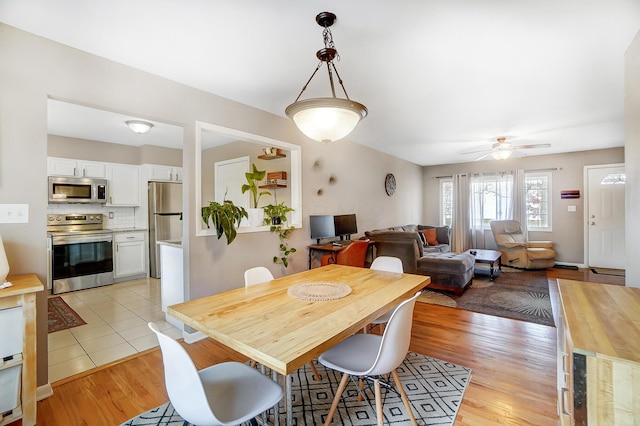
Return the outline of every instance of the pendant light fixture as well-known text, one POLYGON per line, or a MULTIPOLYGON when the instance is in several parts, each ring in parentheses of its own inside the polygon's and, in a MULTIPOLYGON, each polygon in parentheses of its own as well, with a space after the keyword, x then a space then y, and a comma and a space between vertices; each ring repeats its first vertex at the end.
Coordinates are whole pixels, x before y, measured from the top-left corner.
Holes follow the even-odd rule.
POLYGON ((368 110, 364 105, 349 98, 340 76, 333 61, 335 57, 339 57, 333 41, 330 29, 336 19, 336 15, 329 12, 322 12, 316 16, 316 22, 324 28, 323 35, 325 47, 317 51, 316 55, 320 62, 294 102, 286 108, 285 113, 306 136, 317 141, 330 142, 344 138, 353 130, 360 120, 366 117, 368 110), (319 69, 324 63, 327 68, 332 97, 313 98, 305 100, 299 100, 302 94, 319 69), (334 73, 344 93, 345 98, 336 97, 333 72, 334 73))

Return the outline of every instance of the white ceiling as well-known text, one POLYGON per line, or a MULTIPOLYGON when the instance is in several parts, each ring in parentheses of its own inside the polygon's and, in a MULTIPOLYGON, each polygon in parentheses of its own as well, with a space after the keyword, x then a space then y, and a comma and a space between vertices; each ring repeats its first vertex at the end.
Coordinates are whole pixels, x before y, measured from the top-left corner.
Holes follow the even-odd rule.
MULTIPOLYGON (((416 0, 396 2, 381 0, 319 1, 265 0, 112 0, 103 2, 80 0, 0 0, 0 21, 32 33, 283 116, 318 63, 314 53, 322 47, 322 29, 315 22, 316 13, 327 10, 339 17, 331 31, 342 60, 336 64, 350 97, 368 106, 369 115, 348 138, 355 142, 425 166, 474 160, 478 154, 461 155, 466 151, 488 147, 497 136, 511 136, 515 144, 551 143, 551 148, 528 150, 529 155, 545 154, 623 146, 624 52, 640 28, 640 0, 416 0)), ((303 98, 329 95, 326 73, 318 73, 303 98)))

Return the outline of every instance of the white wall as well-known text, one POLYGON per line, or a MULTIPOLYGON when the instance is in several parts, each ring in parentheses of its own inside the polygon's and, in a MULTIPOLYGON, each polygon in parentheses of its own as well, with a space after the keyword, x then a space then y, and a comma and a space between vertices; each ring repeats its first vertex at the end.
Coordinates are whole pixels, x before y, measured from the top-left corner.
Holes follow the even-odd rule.
POLYGON ((626 223, 626 252, 627 256, 626 263, 626 286, 640 287, 640 264, 639 260, 640 246, 640 228, 637 223, 640 216, 640 31, 635 37, 626 53, 625 62, 625 152, 626 163, 625 167, 627 179, 626 183, 625 196, 626 207, 625 211, 626 223))

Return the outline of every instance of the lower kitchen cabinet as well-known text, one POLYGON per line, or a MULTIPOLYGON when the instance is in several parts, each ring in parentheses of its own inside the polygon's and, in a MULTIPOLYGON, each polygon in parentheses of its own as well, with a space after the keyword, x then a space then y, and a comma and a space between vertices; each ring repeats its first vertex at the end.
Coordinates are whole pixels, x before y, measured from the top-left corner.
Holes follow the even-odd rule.
POLYGON ((120 232, 114 234, 114 277, 115 279, 137 275, 147 274, 147 253, 146 232, 120 232))
POLYGON ((635 425, 640 417, 640 288, 566 280, 558 280, 560 308, 556 320, 558 335, 558 411, 561 425, 635 425))

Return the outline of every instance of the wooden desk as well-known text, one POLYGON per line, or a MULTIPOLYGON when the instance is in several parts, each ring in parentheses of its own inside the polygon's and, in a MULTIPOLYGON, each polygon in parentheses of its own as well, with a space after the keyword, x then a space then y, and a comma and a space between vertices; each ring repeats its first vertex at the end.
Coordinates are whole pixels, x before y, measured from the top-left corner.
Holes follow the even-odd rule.
POLYGON ((313 252, 320 252, 324 254, 329 253, 331 254, 334 261, 333 263, 335 263, 337 253, 345 249, 348 244, 340 245, 334 245, 331 243, 327 244, 313 245, 308 245, 308 269, 312 269, 313 252))
MULTIPOLYGON (((320 252, 325 254, 328 253, 332 255, 333 262, 330 263, 336 263, 337 254, 348 246, 355 241, 362 241, 360 240, 341 240, 337 243, 340 245, 333 245, 332 243, 311 245, 307 246, 308 250, 308 269, 312 269, 313 252, 320 252)), ((369 248, 373 245, 373 241, 369 241, 369 248)))
POLYGON ((334 264, 279 278, 267 283, 245 287, 167 307, 168 313, 188 325, 214 339, 285 376, 285 385, 287 412, 287 424, 291 424, 291 379, 289 375, 344 339, 360 330, 367 324, 430 283, 430 277, 418 275, 390 273, 334 264), (288 288, 294 284, 317 281, 346 283, 352 288, 352 293, 341 299, 331 301, 311 302, 296 299, 287 294, 288 288))

